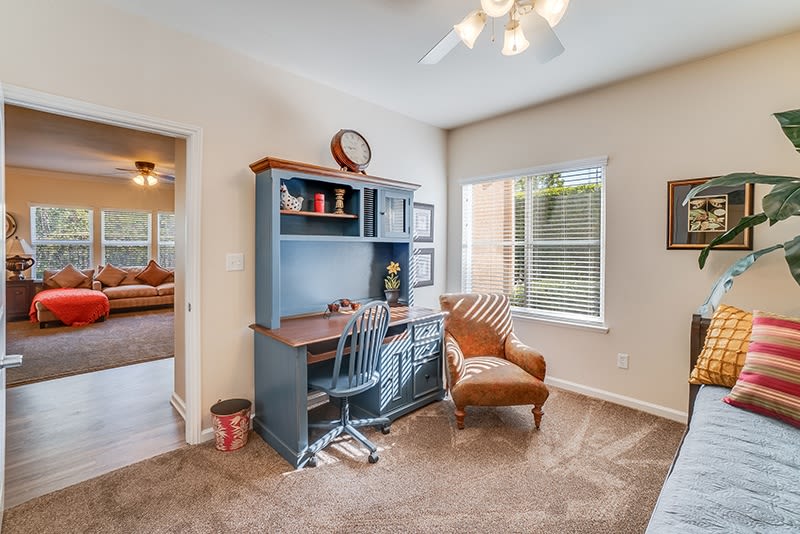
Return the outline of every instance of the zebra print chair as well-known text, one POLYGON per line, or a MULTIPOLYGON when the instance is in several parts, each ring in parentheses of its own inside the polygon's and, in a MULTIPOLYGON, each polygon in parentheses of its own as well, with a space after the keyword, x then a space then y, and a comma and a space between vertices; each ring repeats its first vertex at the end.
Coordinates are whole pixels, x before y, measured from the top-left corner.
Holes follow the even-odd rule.
POLYGON ((455 405, 455 415, 458 429, 464 429, 465 406, 503 406, 532 404, 535 427, 539 429, 543 412, 542 407, 549 394, 544 382, 546 366, 543 356, 520 342, 513 332, 509 299, 500 294, 446 294, 440 296, 440 306, 447 314, 445 320, 445 349, 446 353, 448 386, 455 405))

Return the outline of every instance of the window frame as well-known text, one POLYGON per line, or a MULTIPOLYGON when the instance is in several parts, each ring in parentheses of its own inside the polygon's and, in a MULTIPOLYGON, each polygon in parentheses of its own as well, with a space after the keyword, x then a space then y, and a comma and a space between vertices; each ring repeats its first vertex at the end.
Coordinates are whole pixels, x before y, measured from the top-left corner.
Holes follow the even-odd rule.
POLYGON ((100 208, 100 254, 103 265, 109 263, 106 254, 106 246, 129 246, 138 247, 145 246, 147 249, 147 254, 148 262, 152 255, 153 224, 152 211, 145 209, 111 208, 100 208), (107 241, 105 237, 105 217, 107 212, 128 213, 146 213, 148 222, 147 241, 123 241, 111 240, 107 241))
MULTIPOLYGON (((89 265, 84 269, 92 269, 94 264, 94 208, 89 206, 67 205, 29 203, 29 210, 30 234, 31 245, 34 250, 33 258, 38 260, 36 249, 37 245, 87 245, 89 250, 88 259, 89 265), (36 217, 34 211, 40 208, 86 210, 88 211, 89 234, 89 241, 48 240, 36 239, 36 217)), ((33 268, 33 273, 36 273, 37 269, 33 268)), ((81 269, 81 265, 75 267, 81 269)))
POLYGON ((600 253, 599 272, 599 316, 595 318, 580 318, 559 316, 558 313, 548 313, 516 306, 511 306, 512 316, 549 325, 573 327, 606 333, 608 329, 605 312, 606 290, 605 286, 606 270, 606 236, 607 172, 608 158, 604 156, 550 164, 464 179, 459 181, 461 189, 461 254, 460 285, 461 291, 467 291, 467 270, 472 267, 464 265, 466 253, 472 245, 466 240, 463 232, 466 219, 464 205, 466 186, 519 178, 523 176, 534 176, 561 173, 599 166, 601 173, 600 225, 599 248, 600 253))

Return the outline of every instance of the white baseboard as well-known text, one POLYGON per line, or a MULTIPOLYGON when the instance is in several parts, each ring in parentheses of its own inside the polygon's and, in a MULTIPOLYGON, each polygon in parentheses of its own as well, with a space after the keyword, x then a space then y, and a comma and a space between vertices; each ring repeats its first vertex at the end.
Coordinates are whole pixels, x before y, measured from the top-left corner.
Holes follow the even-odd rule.
POLYGON ((688 418, 687 413, 662 406, 603 390, 556 378, 546 377, 545 383, 570 391, 635 409, 682 423, 686 423, 688 418))
POLYGON ((184 420, 186 420, 186 406, 184 400, 174 392, 173 392, 170 398, 170 403, 184 420))

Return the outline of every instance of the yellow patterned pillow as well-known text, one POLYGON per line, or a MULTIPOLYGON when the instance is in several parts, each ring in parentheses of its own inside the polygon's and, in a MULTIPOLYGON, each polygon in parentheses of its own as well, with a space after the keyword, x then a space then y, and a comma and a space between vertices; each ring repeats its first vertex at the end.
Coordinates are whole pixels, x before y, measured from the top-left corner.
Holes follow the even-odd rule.
POLYGON ((712 317, 707 333, 704 345, 696 364, 690 375, 689 384, 707 384, 733 387, 743 367, 749 344, 753 318, 752 314, 731 306, 720 305, 712 317))

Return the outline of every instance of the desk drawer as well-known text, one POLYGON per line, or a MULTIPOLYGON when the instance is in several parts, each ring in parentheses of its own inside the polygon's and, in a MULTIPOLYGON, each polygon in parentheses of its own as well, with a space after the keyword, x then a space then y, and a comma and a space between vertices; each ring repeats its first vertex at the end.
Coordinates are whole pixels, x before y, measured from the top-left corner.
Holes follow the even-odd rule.
POLYGON ((437 390, 441 388, 442 380, 441 371, 441 359, 437 358, 426 362, 415 365, 414 371, 413 392, 413 398, 416 399, 422 396, 437 390))
POLYGON ((415 342, 440 337, 441 331, 441 320, 439 319, 433 321, 413 324, 413 336, 415 342))
POLYGON ((414 359, 417 361, 426 359, 437 355, 441 352, 440 341, 437 339, 433 341, 419 343, 415 343, 414 348, 414 359))

